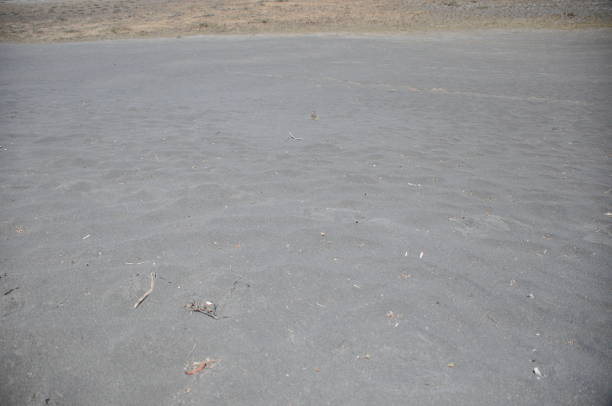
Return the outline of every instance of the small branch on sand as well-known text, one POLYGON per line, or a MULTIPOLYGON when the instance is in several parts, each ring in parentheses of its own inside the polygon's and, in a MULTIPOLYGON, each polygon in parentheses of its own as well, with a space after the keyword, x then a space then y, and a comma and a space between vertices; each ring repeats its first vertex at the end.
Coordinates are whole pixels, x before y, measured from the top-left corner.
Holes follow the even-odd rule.
POLYGON ((156 273, 152 271, 150 275, 151 279, 150 284, 151 282, 150 289, 146 292, 145 292, 143 296, 139 298, 137 302, 134 304, 134 308, 136 308, 153 292, 155 285, 156 273))
POLYGON ((289 131, 289 136, 288 138, 298 141, 304 140, 302 138, 296 137, 293 135, 291 131, 289 131))

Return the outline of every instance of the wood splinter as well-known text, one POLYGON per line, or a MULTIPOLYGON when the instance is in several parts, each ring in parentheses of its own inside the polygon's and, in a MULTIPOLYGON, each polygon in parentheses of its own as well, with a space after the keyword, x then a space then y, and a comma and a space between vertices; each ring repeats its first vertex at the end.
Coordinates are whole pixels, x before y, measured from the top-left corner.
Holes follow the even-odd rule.
POLYGON ((136 308, 153 292, 155 285, 156 274, 155 272, 151 272, 150 277, 151 279, 150 284, 151 282, 150 288, 149 290, 145 292, 143 296, 139 298, 137 302, 134 304, 134 308, 136 308))
POLYGON ((185 370, 185 374, 188 375, 194 375, 202 371, 206 368, 210 368, 217 361, 213 360, 207 359, 206 360, 199 362, 194 362, 193 365, 193 369, 187 370, 185 370))

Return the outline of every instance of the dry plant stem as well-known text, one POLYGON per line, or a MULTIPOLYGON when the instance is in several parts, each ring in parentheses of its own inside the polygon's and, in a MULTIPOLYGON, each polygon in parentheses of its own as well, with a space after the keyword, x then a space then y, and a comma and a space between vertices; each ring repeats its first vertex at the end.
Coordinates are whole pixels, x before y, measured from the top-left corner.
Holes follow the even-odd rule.
POLYGON ((143 296, 139 298, 137 302, 134 304, 134 308, 136 308, 153 292, 155 284, 156 274, 155 272, 151 272, 150 277, 151 279, 150 284, 151 282, 150 289, 146 292, 145 292, 143 296))

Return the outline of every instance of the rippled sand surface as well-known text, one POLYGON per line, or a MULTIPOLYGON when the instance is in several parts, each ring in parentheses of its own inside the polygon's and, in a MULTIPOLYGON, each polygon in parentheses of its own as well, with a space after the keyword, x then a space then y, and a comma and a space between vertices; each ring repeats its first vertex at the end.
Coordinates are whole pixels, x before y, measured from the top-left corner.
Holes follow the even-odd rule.
POLYGON ((610 266, 612 250, 610 75, 611 32, 598 31, 498 31, 410 36, 362 36, 228 37, 0 46, 0 265, 0 359, 2 404, 224 405, 406 405, 566 405, 607 404, 610 400, 610 266), (218 304, 218 320, 183 308, 194 300, 218 304), (149 273, 157 273, 155 290, 136 310, 133 303, 149 288, 149 273), (208 358, 218 362, 190 377, 183 371, 208 358))

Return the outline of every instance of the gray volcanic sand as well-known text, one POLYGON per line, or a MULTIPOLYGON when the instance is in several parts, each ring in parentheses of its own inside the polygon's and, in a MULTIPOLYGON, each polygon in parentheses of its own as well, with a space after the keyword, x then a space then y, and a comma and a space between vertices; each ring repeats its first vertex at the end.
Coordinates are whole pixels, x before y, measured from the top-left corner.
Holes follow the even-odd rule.
POLYGON ((224 37, 61 44, 0 46, 0 178, 1 190, 0 393, 2 405, 409 405, 607 405, 612 398, 611 291, 612 228, 611 133, 612 32, 608 31, 487 31, 470 33, 403 36, 366 36, 224 37), (219 320, 183 308, 194 299, 219 304, 219 320), (207 358, 218 360, 214 367, 188 377, 184 368, 207 358), (157 272, 155 291, 135 310, 133 304, 149 287, 149 272, 157 272))

